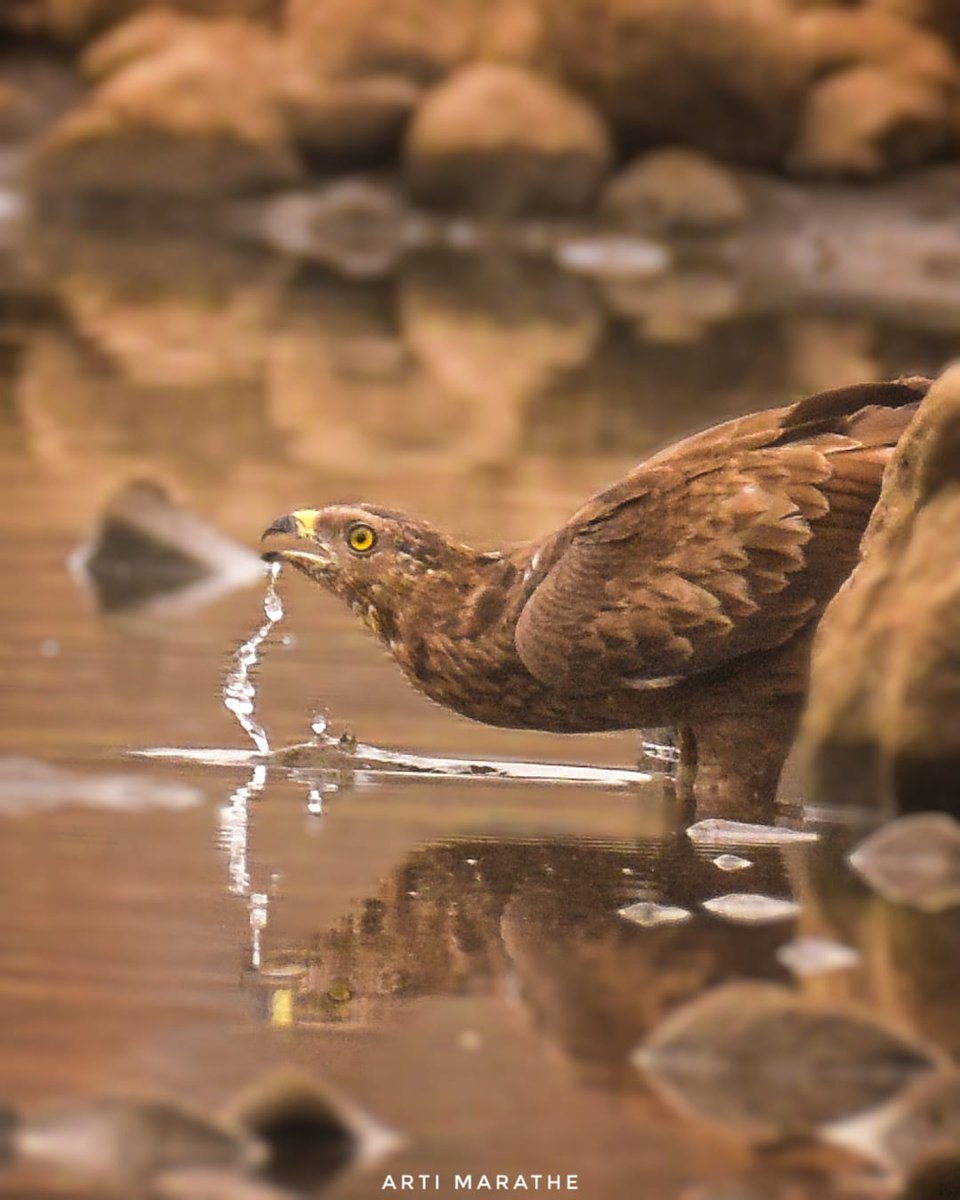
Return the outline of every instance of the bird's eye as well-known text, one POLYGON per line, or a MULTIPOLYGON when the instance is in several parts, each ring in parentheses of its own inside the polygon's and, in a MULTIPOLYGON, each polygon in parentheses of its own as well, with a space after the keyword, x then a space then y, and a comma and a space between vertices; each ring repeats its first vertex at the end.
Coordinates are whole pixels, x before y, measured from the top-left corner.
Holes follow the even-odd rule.
POLYGON ((351 550, 357 553, 364 554, 372 550, 376 542, 376 533, 368 524, 358 523, 351 526, 347 533, 347 542, 351 550))

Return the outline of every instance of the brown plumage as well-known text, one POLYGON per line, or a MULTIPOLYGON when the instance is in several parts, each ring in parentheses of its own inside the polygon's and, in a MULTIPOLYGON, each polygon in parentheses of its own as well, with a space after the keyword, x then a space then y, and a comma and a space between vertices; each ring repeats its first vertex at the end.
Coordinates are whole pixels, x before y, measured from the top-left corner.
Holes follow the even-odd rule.
POLYGON ((366 504, 301 510, 274 523, 264 536, 290 532, 311 545, 265 555, 290 564, 348 602, 379 635, 415 686, 443 705, 490 724, 565 732, 623 729, 716 719, 778 700, 794 703, 804 690, 808 637, 823 608, 853 568, 888 457, 929 383, 913 378, 822 392, 788 407, 752 414, 687 438, 657 453, 586 503, 556 534, 513 550, 480 552, 458 544, 425 524, 366 504))

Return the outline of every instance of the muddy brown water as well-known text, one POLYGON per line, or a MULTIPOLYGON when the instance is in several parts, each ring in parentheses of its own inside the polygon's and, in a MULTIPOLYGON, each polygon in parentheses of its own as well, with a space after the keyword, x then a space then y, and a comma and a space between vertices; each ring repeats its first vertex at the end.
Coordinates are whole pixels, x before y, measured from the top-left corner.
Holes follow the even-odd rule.
MULTIPOLYGON (((843 1162, 772 1161, 667 1109, 627 1060, 631 1049, 676 1005, 727 979, 790 980, 775 951, 798 934, 828 936, 860 951, 859 965, 796 984, 843 1009, 865 1008, 953 1053, 959 1048, 957 921, 898 910, 872 897, 842 864, 856 827, 824 824, 815 845, 741 850, 754 865, 727 876, 684 836, 680 814, 659 785, 628 789, 449 780, 347 779, 311 813, 308 783, 277 766, 252 779, 248 768, 142 761, 129 753, 140 747, 248 747, 219 697, 230 654, 262 618, 258 585, 189 611, 135 608, 106 615, 67 564, 112 495, 130 479, 151 478, 220 530, 249 545, 271 518, 298 505, 361 497, 413 510, 485 545, 546 531, 589 493, 667 437, 828 381, 820 374, 936 370, 949 353, 946 334, 822 313, 743 314, 661 341, 614 317, 584 282, 500 263, 457 262, 376 285, 350 284, 216 246, 111 243, 97 238, 40 257, 3 302, 0 334, 0 754, 26 756, 93 778, 118 771, 144 783, 183 784, 201 793, 196 805, 117 812, 66 802, 42 811, 0 806, 0 1096, 23 1106, 97 1092, 166 1092, 212 1108, 276 1064, 298 1063, 404 1136, 406 1145, 368 1173, 343 1176, 331 1195, 380 1195, 385 1173, 577 1173, 582 1196, 672 1200, 829 1195, 843 1183, 843 1162), (698 909, 705 898, 742 889, 798 900, 797 919, 758 928, 736 927, 698 909), (649 930, 626 924, 616 910, 644 898, 692 909, 686 924, 649 930)), ((623 764, 635 759, 634 735, 566 739, 476 727, 417 697, 346 611, 296 578, 281 578, 287 617, 265 652, 258 711, 275 745, 302 739, 318 706, 367 742, 435 754, 623 764)), ((8 1195, 27 1195, 22 1182, 0 1183, 8 1195)))

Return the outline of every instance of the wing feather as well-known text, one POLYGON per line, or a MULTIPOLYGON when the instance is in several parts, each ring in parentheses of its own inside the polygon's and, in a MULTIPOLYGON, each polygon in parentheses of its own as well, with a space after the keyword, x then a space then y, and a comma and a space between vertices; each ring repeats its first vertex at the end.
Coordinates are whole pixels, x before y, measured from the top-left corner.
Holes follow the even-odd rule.
POLYGON ((924 388, 920 380, 825 392, 786 409, 754 414, 667 448, 589 502, 539 550, 516 631, 516 647, 528 670, 550 686, 587 693, 619 686, 658 686, 720 667, 745 654, 781 645, 817 615, 855 564, 858 543, 878 493, 883 467, 924 388))

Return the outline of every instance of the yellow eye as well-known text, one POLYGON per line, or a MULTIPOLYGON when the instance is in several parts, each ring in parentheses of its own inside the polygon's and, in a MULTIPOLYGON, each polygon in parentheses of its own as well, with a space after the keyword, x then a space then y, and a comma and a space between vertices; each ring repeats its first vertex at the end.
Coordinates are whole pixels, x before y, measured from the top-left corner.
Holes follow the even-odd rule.
POLYGON ((363 554, 372 550, 376 542, 376 533, 368 524, 358 523, 351 526, 347 534, 347 541, 349 546, 353 551, 363 554))

